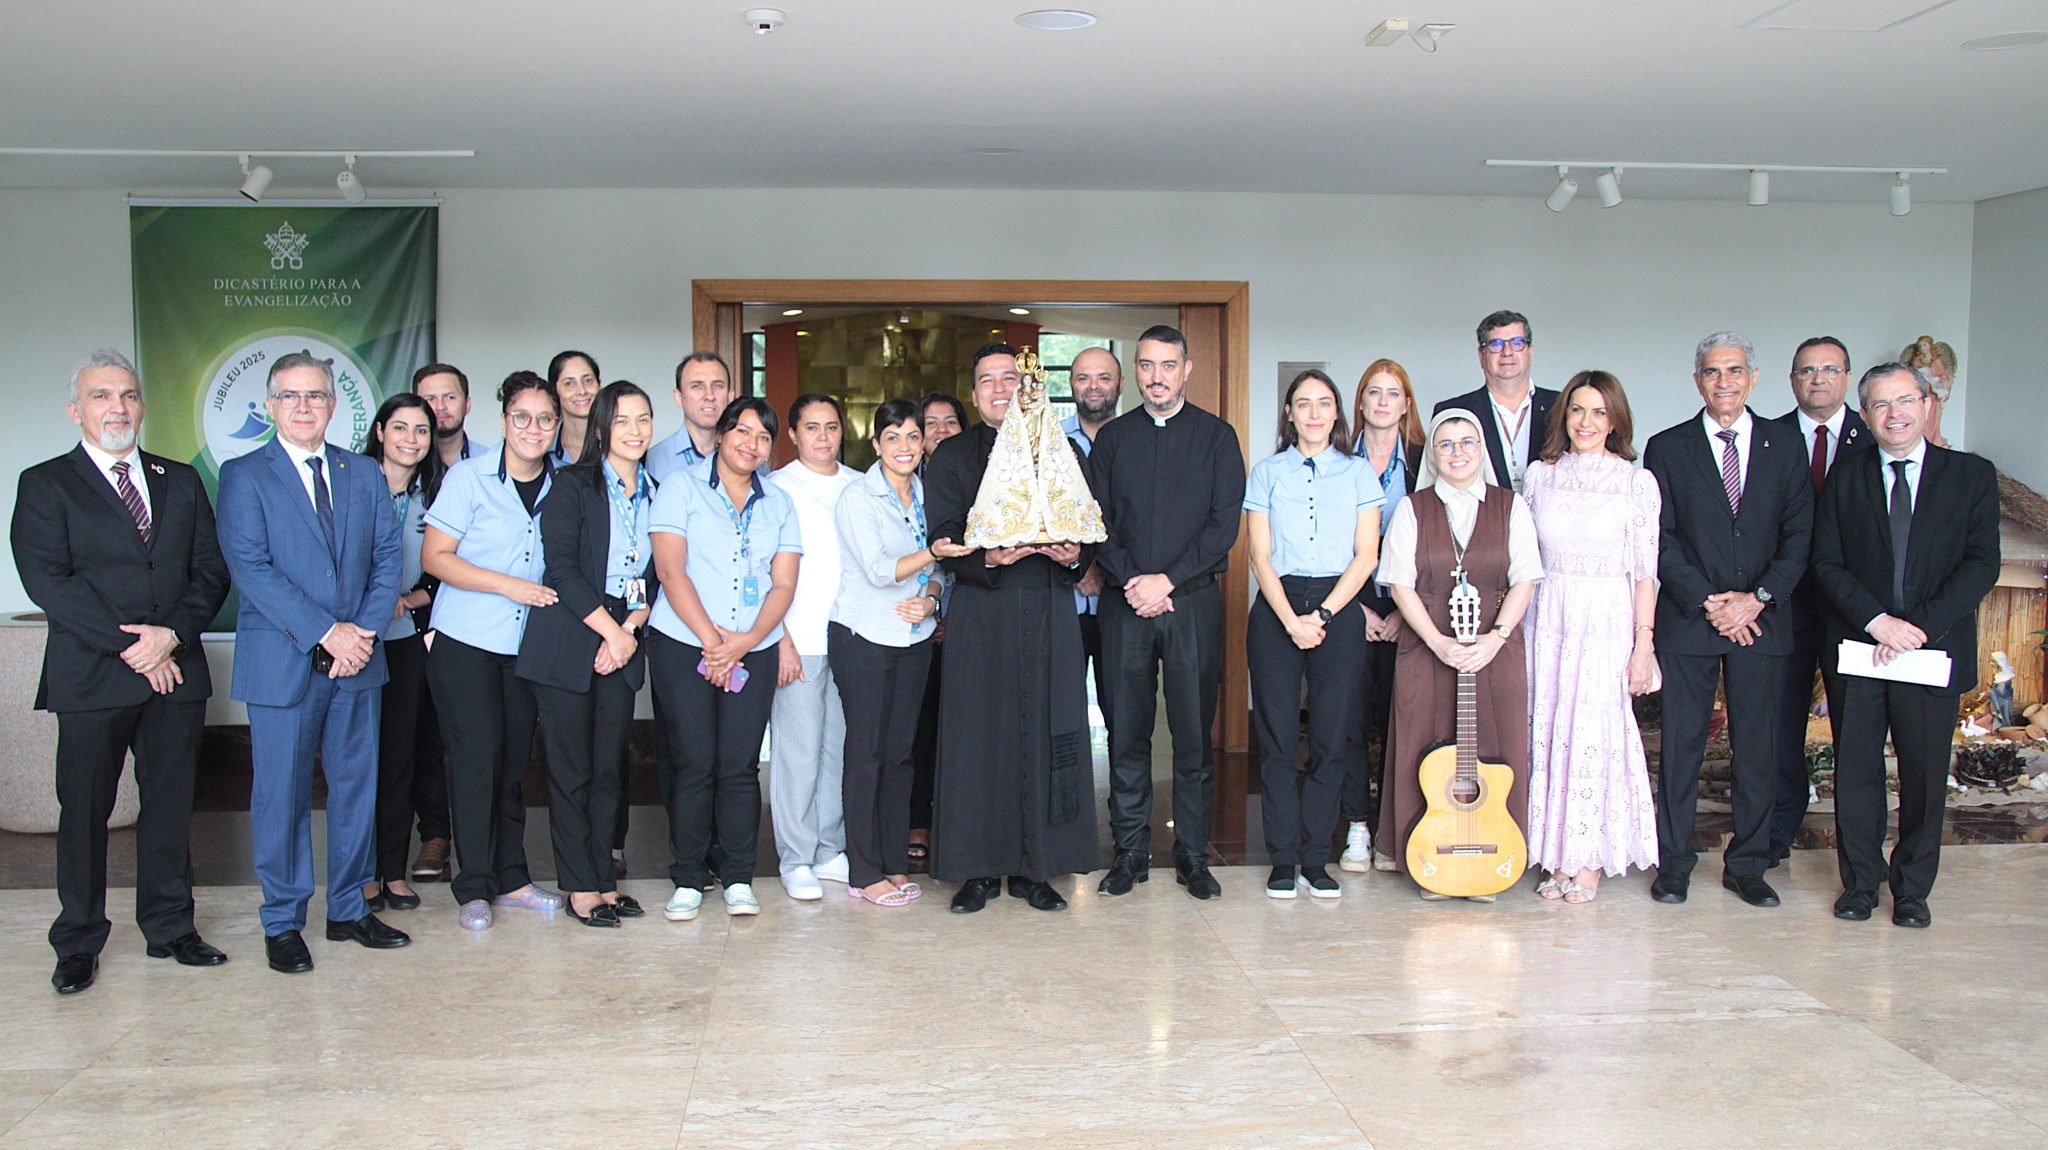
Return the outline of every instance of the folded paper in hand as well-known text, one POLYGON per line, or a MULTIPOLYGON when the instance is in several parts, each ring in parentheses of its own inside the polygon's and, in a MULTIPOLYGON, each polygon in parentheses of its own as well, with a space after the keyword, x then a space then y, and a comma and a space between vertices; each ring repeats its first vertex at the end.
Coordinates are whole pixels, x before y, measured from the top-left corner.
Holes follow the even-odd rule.
POLYGON ((1878 648, 1873 644, 1844 640, 1839 644, 1838 671, 1843 674, 1942 688, 1948 687, 1951 674, 1951 659, 1944 651, 1924 648, 1903 653, 1886 664, 1878 664, 1875 658, 1878 648))

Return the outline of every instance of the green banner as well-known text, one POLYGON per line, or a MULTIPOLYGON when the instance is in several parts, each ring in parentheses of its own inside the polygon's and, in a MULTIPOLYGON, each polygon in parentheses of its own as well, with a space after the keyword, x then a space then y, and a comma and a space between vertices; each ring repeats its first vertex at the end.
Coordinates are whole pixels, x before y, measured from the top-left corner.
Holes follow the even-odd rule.
POLYGON ((336 406, 327 437, 336 446, 359 449, 381 399, 408 386, 413 369, 435 360, 438 210, 435 206, 353 207, 266 204, 245 206, 130 206, 136 358, 149 408, 143 438, 148 450, 191 462, 214 488, 221 463, 259 448, 274 435, 263 400, 269 363, 282 354, 303 351, 334 361, 336 406))

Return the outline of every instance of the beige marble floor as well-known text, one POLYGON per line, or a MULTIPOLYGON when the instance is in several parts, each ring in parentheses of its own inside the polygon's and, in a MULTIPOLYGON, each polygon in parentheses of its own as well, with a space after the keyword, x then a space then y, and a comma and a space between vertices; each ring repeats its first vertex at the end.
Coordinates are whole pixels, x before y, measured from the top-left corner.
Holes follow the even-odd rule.
MULTIPOLYGON (((443 887, 425 910, 386 916, 415 935, 412 948, 381 954, 313 939, 317 971, 288 979, 264 968, 253 888, 202 890, 201 930, 235 957, 224 969, 195 971, 144 958, 133 924, 117 921, 98 986, 66 1000, 48 990, 50 891, 0 891, 0 1129, 7 1147, 665 1147, 1403 1147, 2048 1146, 2047 846, 1980 846, 1947 850, 1929 932, 1834 921, 1832 857, 1801 851, 1776 878, 1786 905, 1758 912, 1719 890, 1709 858, 1688 906, 1652 904, 1640 877, 1607 883, 1597 903, 1571 908, 1513 891, 1494 906, 1422 903, 1393 875, 1345 876, 1346 896, 1335 904, 1262 898, 1262 867, 1224 870, 1225 898, 1196 904, 1159 871, 1130 898, 1110 901, 1084 886, 1066 913, 1047 916, 1006 898, 974 918, 947 914, 944 889, 899 912, 847 901, 794 905, 770 884, 759 919, 728 921, 715 901, 694 924, 645 919, 612 933, 513 911, 483 936, 460 932, 443 887)), ((669 893, 658 879, 625 884, 653 908, 669 893)))

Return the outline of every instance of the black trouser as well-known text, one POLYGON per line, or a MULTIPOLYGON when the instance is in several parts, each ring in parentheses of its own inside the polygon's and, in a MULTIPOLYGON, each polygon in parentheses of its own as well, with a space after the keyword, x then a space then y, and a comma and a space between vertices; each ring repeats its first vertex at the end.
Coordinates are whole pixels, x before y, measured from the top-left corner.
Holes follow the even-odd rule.
POLYGON ((1134 851, 1149 858, 1151 805, 1153 796, 1151 740, 1162 675, 1173 761, 1174 857, 1202 861, 1208 844, 1214 772, 1210 737, 1220 683, 1222 628, 1220 588, 1213 582, 1174 595, 1173 609, 1153 618, 1139 618, 1118 588, 1106 588, 1100 598, 1103 656, 1109 682, 1110 820, 1116 851, 1134 851))
POLYGON ((909 829, 930 832, 933 819, 933 802, 940 700, 940 689, 944 647, 936 638, 930 645, 929 669, 921 699, 912 753, 912 779, 909 803, 909 829))
POLYGON ((1895 897, 1927 897, 1936 879, 1953 734, 1959 712, 1960 695, 1922 686, 1847 675, 1841 679, 1841 719, 1835 768, 1835 796, 1839 870, 1844 889, 1875 893, 1880 882, 1886 882, 1895 897), (1887 821, 1884 744, 1889 731, 1899 767, 1899 839, 1887 865, 1883 852, 1887 821))
POLYGON ((491 899, 531 882, 524 846, 525 810, 519 787, 529 762, 537 710, 531 683, 514 675, 515 656, 483 651, 440 633, 435 636, 426 666, 449 755, 451 825, 458 869, 451 888, 457 903, 491 899))
POLYGON ((566 892, 609 892, 617 890, 609 847, 618 809, 624 804, 623 766, 633 718, 635 695, 620 673, 593 676, 590 691, 578 692, 538 683, 532 683, 548 762, 551 840, 556 861, 558 885, 566 892))
POLYGON ((57 838, 57 882, 60 910, 47 935, 58 957, 100 953, 112 927, 105 914, 108 829, 126 753, 133 748, 138 793, 136 919, 147 943, 166 944, 195 930, 189 839, 198 750, 204 726, 205 702, 170 702, 156 696, 128 707, 59 713, 55 781, 60 808, 57 838))
POLYGON ((376 808, 376 841, 375 876, 379 882, 408 881, 407 857, 411 842, 415 809, 419 808, 421 838, 446 837, 446 785, 441 740, 426 681, 426 650, 419 635, 384 642, 389 678, 382 690, 376 808), (424 788, 421 776, 434 777, 433 789, 441 795, 440 827, 429 828, 428 813, 417 801, 424 788))
POLYGON ((1768 831, 1770 848, 1789 848, 1796 837, 1807 812, 1811 784, 1806 751, 1806 736, 1811 700, 1811 685, 1816 668, 1820 669, 1828 702, 1829 720, 1835 739, 1840 741, 1838 677, 1828 669, 1834 660, 1817 635, 1796 637, 1792 651, 1785 659, 1785 683, 1779 740, 1781 751, 1775 761, 1774 801, 1768 831))
POLYGON ((1096 703, 1106 720, 1109 710, 1107 679, 1102 651, 1100 616, 1094 613, 1077 613, 1081 633, 1084 663, 1092 665, 1096 703))
POLYGON ((1733 875, 1762 875, 1769 862, 1768 823, 1774 800, 1779 725, 1783 708, 1784 657, 1739 649, 1723 655, 1696 655, 1662 652, 1659 657, 1664 679, 1662 698, 1662 742, 1656 813, 1660 878, 1688 879, 1698 859, 1692 838, 1697 811, 1699 779, 1718 679, 1724 678, 1732 761, 1733 832, 1724 853, 1724 872, 1733 875))
POLYGON ((650 629, 647 646, 655 694, 663 700, 662 721, 667 725, 666 752, 674 761, 663 766, 667 781, 664 798, 670 824, 672 858, 669 875, 677 887, 700 888, 712 877, 706 854, 716 838, 721 876, 729 883, 750 883, 756 862, 761 808, 759 753, 773 704, 779 656, 774 644, 746 655, 741 662, 749 679, 737 694, 714 686, 695 670, 703 655, 702 649, 650 629))
MULTIPOLYGON (((1341 791, 1341 811, 1344 821, 1377 824, 1381 796, 1384 792, 1385 738, 1391 711, 1397 641, 1366 641, 1351 715, 1353 750, 1349 759, 1341 791), (1376 731, 1382 739, 1382 749, 1377 757, 1370 752, 1370 740, 1376 731)), ((1370 583, 1366 591, 1339 618, 1355 620, 1362 634, 1365 624, 1362 607, 1369 607, 1384 619, 1398 612, 1391 599, 1372 598, 1370 583)))
MULTIPOLYGON (((1342 612, 1325 627, 1324 641, 1308 651, 1298 647, 1262 595, 1251 608, 1247 624, 1247 654, 1253 710, 1252 721, 1259 749, 1263 821, 1268 852, 1274 866, 1323 866, 1328 862, 1338 810, 1340 786, 1357 754, 1353 741, 1359 677, 1365 668, 1363 618, 1355 611, 1342 612), (1304 677, 1308 689, 1309 766, 1297 793, 1296 759, 1301 735, 1301 702, 1304 677)), ((1311 615, 1336 584, 1338 579, 1289 577, 1280 579, 1287 600, 1296 615, 1311 615)))
POLYGON ((828 626, 828 658, 846 719, 842 785, 846 846, 852 886, 867 887, 890 875, 908 873, 907 844, 912 751, 934 644, 927 641, 903 648, 869 642, 836 621, 828 626))

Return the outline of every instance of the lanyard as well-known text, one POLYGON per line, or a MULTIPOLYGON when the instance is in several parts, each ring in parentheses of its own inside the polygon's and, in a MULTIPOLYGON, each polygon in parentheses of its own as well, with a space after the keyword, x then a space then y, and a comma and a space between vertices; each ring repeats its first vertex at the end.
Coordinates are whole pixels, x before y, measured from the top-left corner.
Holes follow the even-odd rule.
POLYGON ((635 489, 629 497, 625 491, 623 480, 615 475, 606 465, 606 483, 608 498, 628 541, 626 562, 632 573, 638 571, 641 543, 646 536, 643 500, 647 495, 647 479, 644 468, 637 473, 635 489))
MULTIPOLYGON (((910 509, 904 510, 899 500, 897 507, 906 527, 910 532, 918 550, 923 550, 927 544, 927 525, 922 495, 914 481, 912 487, 912 504, 910 509)), ((932 577, 928 568, 919 571, 917 577, 920 595, 924 595, 932 577)), ((913 634, 921 633, 921 621, 911 623, 910 629, 913 634)))
POLYGON ((411 499, 411 487, 391 496, 394 509, 402 529, 405 525, 408 517, 411 499))

